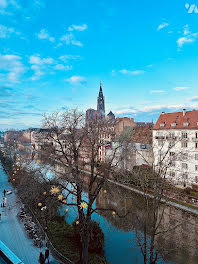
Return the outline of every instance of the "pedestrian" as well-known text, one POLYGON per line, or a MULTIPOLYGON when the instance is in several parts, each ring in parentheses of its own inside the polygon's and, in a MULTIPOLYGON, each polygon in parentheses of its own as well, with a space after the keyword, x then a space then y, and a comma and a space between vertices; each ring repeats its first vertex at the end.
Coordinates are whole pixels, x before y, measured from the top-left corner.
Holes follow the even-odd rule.
POLYGON ((4 188, 3 194, 4 192, 4 197, 6 194, 6 190, 4 188))
POLYGON ((49 262, 49 250, 50 249, 46 248, 45 253, 45 260, 48 260, 48 264, 49 262))
POLYGON ((7 202, 7 197, 4 197, 4 202, 6 208, 7 202))
POLYGON ((44 264, 45 263, 45 259, 43 254, 44 253, 40 252, 39 261, 40 264, 44 264))

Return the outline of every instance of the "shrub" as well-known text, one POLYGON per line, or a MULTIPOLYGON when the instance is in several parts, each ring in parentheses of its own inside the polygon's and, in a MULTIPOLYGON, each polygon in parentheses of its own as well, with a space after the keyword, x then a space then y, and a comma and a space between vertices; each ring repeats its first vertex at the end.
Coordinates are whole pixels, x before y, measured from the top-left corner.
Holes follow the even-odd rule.
MULTIPOLYGON (((91 253, 104 254, 104 235, 101 228, 97 222, 93 220, 92 219, 90 226, 90 234, 89 251, 91 253)), ((76 221, 78 220, 75 220, 72 224, 74 231, 74 237, 77 243, 80 245, 80 232, 79 223, 77 226, 76 221)))
POLYGON ((190 187, 186 187, 184 190, 184 193, 188 195, 190 195, 190 194, 192 190, 190 187))

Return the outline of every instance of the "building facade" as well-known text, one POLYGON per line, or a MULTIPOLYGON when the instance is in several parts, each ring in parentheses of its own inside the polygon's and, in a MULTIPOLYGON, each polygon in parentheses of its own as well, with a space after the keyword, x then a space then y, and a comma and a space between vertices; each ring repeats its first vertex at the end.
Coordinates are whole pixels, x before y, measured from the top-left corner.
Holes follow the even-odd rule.
POLYGON ((99 92, 97 99, 97 110, 91 108, 86 111, 86 125, 89 125, 90 122, 97 122, 99 120, 104 120, 105 118, 105 98, 103 94, 102 85, 102 83, 100 83, 100 87, 99 92))
POLYGON ((153 142, 154 164, 157 169, 161 166, 166 167, 166 178, 177 184, 181 185, 185 187, 194 184, 198 184, 198 110, 188 111, 184 109, 182 112, 166 113, 162 112, 153 129, 153 142))

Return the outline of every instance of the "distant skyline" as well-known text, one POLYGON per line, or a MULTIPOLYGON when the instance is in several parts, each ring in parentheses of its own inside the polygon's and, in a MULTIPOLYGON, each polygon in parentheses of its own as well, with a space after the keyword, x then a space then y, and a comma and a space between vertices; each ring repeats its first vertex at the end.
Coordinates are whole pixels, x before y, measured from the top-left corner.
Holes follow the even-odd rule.
MULTIPOLYGON (((41 125, 42 116, 44 112, 48 113, 66 108, 77 108, 84 111, 89 108, 96 108, 100 81, 102 81, 106 110, 106 115, 110 110, 117 116, 125 116, 134 117, 136 121, 156 121, 161 111, 170 112, 175 111, 198 109, 198 13, 188 13, 187 1, 179 0, 172 1, 142 0, 126 1, 112 0, 60 0, 54 1, 34 0, 0 0, 0 129, 37 127, 41 125)), ((195 0, 194 2, 188 4, 198 4, 195 0)))

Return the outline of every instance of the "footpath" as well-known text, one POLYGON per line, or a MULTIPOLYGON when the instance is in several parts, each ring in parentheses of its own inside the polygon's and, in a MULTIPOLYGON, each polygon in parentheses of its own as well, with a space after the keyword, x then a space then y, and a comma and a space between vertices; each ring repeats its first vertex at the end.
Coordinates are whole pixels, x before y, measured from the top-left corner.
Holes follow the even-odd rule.
MULTIPOLYGON (((183 210, 189 213, 190 213, 194 214, 198 216, 198 209, 194 209, 185 205, 180 204, 175 201, 171 201, 168 199, 162 198, 161 201, 162 202, 166 203, 167 205, 172 206, 181 210, 183 210)), ((108 182, 115 185, 119 186, 123 188, 139 194, 142 195, 147 195, 146 196, 151 198, 155 197, 153 195, 148 193, 146 194, 144 192, 133 187, 128 186, 124 184, 120 183, 110 179, 107 179, 108 182)), ((87 170, 81 170, 85 173, 89 175, 92 174, 87 170)), ((97 176, 100 178, 101 178, 101 176, 97 176)))
MULTIPOLYGON (((26 264, 35 264, 39 263, 38 258, 39 260, 40 249, 33 246, 33 241, 27 237, 25 230, 18 218, 17 215, 22 205, 20 201, 17 198, 11 184, 8 182, 8 178, 1 164, 0 165, 0 204, 3 200, 3 193, 4 189, 9 190, 7 189, 12 189, 12 194, 6 195, 7 199, 7 205, 4 209, 0 207, 1 218, 0 225, 0 240, 19 258, 26 264)), ((50 264, 56 264, 59 263, 50 256, 50 264)), ((44 252, 44 247, 41 251, 44 252)))

